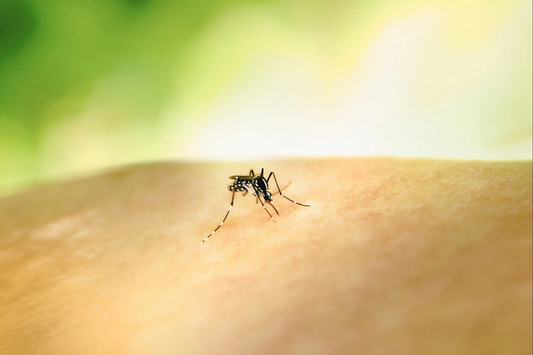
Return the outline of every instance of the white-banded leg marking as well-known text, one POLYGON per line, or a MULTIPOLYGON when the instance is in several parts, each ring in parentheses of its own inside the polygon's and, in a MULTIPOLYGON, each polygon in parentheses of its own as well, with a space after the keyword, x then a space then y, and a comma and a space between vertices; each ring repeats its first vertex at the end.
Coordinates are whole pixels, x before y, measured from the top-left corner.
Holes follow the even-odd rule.
POLYGON ((232 191, 232 197, 230 205, 228 210, 224 218, 217 228, 209 235, 203 240, 198 244, 201 244, 203 243, 208 239, 223 225, 231 210, 233 206, 234 200, 235 191, 232 191))
POLYGON ((270 178, 270 176, 273 176, 278 190, 279 194, 288 200, 295 204, 306 207, 310 207, 310 205, 300 203, 291 199, 284 195, 283 195, 282 191, 279 187, 279 185, 276 178, 275 173, 272 171, 269 176, 267 180, 267 182, 270 178))

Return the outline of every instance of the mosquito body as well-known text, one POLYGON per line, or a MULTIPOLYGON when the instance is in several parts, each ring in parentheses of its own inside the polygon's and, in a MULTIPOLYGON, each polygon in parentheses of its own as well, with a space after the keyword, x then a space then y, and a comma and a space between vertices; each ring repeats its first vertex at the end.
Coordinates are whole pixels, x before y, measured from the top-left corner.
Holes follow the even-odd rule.
POLYGON ((286 199, 295 204, 306 207, 310 207, 310 205, 300 203, 293 200, 282 194, 282 192, 288 185, 281 189, 280 189, 274 172, 271 172, 267 178, 264 177, 264 168, 262 168, 260 174, 256 175, 252 168, 248 175, 233 175, 228 178, 233 180, 232 185, 228 186, 228 190, 232 192, 232 199, 228 210, 224 218, 214 231, 199 243, 202 244, 209 238, 223 225, 233 206, 235 193, 238 192, 243 192, 243 196, 249 193, 256 197, 256 204, 258 200, 266 212, 270 217, 272 221, 275 221, 272 215, 266 207, 265 203, 271 206, 278 216, 279 213, 273 204, 272 196, 278 193, 286 199), (273 177, 278 191, 273 194, 269 191, 268 192, 269 186, 268 184, 271 177, 273 177))

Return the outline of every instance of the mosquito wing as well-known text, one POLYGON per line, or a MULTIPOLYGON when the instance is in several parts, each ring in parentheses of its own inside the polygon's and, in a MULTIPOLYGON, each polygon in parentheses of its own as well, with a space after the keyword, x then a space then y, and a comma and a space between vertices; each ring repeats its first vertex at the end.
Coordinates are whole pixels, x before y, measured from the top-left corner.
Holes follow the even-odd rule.
POLYGON ((243 181, 252 181, 253 179, 253 177, 249 175, 234 175, 229 177, 229 179, 237 180, 236 179, 243 181))

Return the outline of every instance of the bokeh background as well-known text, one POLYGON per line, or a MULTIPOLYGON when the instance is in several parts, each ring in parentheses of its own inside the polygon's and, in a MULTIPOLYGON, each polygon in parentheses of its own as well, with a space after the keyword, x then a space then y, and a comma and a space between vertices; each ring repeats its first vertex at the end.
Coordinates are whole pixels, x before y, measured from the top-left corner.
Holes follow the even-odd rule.
POLYGON ((532 159, 532 0, 487 1, 483 0, 370 0, 215 0, 0 0, 0 196, 45 181, 73 176, 116 165, 162 160, 243 160, 294 156, 371 155, 473 159, 532 159))

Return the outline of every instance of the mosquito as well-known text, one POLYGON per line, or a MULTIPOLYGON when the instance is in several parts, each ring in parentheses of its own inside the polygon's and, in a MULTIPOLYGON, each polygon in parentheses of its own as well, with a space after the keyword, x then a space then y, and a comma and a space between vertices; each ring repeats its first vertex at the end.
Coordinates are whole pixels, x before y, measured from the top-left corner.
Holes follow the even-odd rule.
POLYGON ((271 206, 278 216, 279 213, 273 203, 272 196, 278 193, 283 197, 293 203, 305 207, 310 207, 310 205, 301 203, 293 200, 283 194, 282 191, 289 186, 291 182, 281 190, 280 188, 273 170, 265 180, 264 173, 264 169, 263 166, 259 175, 255 174, 253 169, 251 169, 248 175, 233 175, 228 178, 233 180, 233 182, 227 189, 232 192, 231 202, 228 210, 223 220, 205 239, 200 242, 201 245, 203 243, 208 239, 223 225, 233 207, 235 192, 243 192, 243 196, 249 193, 256 197, 256 204, 258 200, 266 212, 275 223, 275 220, 272 215, 266 207, 265 203, 271 206), (271 177, 273 177, 278 191, 273 194, 269 191, 268 192, 269 187, 268 183, 271 177))

